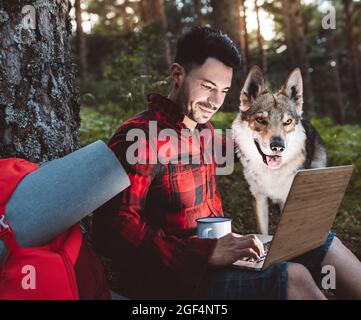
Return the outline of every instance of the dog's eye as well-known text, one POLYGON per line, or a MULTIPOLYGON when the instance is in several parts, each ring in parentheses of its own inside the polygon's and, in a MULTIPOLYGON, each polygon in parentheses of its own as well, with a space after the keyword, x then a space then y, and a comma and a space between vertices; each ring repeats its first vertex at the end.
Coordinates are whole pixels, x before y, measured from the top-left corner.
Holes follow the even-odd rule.
POLYGON ((259 124, 265 125, 268 123, 263 119, 265 118, 259 117, 257 117, 256 120, 259 124))
POLYGON ((288 119, 285 123, 284 121, 284 125, 290 125, 292 123, 292 119, 288 119))

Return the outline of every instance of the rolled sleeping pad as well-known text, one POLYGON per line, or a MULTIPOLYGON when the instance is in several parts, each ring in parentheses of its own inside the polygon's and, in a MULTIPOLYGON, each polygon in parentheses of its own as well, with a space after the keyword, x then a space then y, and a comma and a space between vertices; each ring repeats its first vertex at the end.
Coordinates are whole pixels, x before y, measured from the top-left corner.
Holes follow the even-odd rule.
MULTIPOLYGON (((13 193, 6 206, 5 218, 13 230, 20 247, 29 247, 41 245, 49 241, 78 222, 129 186, 130 182, 126 172, 117 158, 104 142, 97 141, 66 156, 43 164, 36 170, 24 177, 13 193)), ((7 249, 2 241, 0 241, 0 262, 7 249)))

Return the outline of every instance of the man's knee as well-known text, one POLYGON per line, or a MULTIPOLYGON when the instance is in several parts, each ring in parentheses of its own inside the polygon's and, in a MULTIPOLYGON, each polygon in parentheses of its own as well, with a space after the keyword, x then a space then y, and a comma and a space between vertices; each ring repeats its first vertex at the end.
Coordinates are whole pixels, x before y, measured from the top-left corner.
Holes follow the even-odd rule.
POLYGON ((330 265, 339 266, 344 264, 346 258, 350 258, 352 260, 357 259, 351 251, 351 250, 344 245, 339 238, 335 237, 334 238, 328 250, 322 263, 322 265, 330 265))
POLYGON ((336 236, 335 236, 332 241, 331 246, 331 247, 335 246, 337 247, 344 246, 340 239, 336 236))
POLYGON ((289 263, 288 268, 288 299, 323 299, 324 297, 322 293, 314 281, 310 273, 306 267, 301 264, 293 263, 289 263))
MULTIPOLYGON (((346 250, 347 251, 349 251, 349 249, 343 244, 339 238, 335 236, 329 248, 325 258, 329 258, 331 256, 335 256, 339 255, 346 250)), ((325 259, 326 261, 328 260, 326 259, 325 259)))
POLYGON ((313 279, 310 273, 306 267, 301 264, 295 263, 289 263, 288 268, 288 280, 289 286, 291 285, 297 287, 301 287, 303 286, 312 280, 313 282, 313 279))

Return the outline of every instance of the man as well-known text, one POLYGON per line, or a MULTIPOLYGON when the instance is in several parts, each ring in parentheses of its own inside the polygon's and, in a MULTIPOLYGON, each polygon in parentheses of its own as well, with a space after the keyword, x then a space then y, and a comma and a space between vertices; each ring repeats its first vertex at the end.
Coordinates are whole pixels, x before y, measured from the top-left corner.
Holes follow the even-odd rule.
MULTIPOLYGON (((199 162, 187 164, 181 162, 163 161, 172 152, 164 151, 164 141, 157 140, 151 133, 151 121, 157 122, 157 133, 164 129, 173 129, 176 133, 176 142, 189 141, 191 145, 203 150, 209 147, 209 139, 188 139, 210 129, 214 138, 213 128, 209 121, 222 104, 231 84, 232 69, 239 67, 239 54, 231 40, 222 32, 203 27, 196 27, 178 41, 175 63, 171 66, 171 91, 167 98, 154 93, 148 96, 149 109, 124 122, 108 143, 126 169, 132 185, 107 204, 96 217, 94 223, 95 238, 98 249, 104 254, 111 257, 119 274, 119 291, 129 298, 216 298, 245 299, 249 298, 290 299, 302 298, 317 299, 325 298, 313 279, 317 277, 323 264, 333 264, 337 270, 337 289, 342 293, 361 298, 360 262, 331 234, 324 246, 298 259, 299 263, 283 262, 275 264, 262 273, 258 272, 236 270, 229 267, 233 262, 242 257, 258 258, 263 252, 263 246, 254 235, 242 236, 233 233, 219 239, 200 239, 195 236, 196 218, 223 215, 221 203, 215 179, 215 161, 207 162, 202 155, 199 162), (138 155, 142 161, 134 162, 129 155, 134 143, 126 134, 135 129, 140 129, 146 133, 138 138, 138 155)), ((173 153, 178 160, 183 150, 173 153)))

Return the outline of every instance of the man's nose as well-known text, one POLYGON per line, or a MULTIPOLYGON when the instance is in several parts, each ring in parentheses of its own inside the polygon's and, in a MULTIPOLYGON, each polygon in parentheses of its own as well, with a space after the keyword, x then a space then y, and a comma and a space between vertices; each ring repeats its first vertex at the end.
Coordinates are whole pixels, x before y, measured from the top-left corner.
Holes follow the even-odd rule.
POLYGON ((222 100, 221 94, 217 93, 213 93, 212 95, 208 97, 208 104, 209 102, 212 106, 213 111, 217 110, 223 103, 223 98, 222 100))
POLYGON ((283 152, 285 148, 284 140, 282 138, 278 137, 274 137, 271 142, 270 145, 271 150, 275 152, 283 152))

